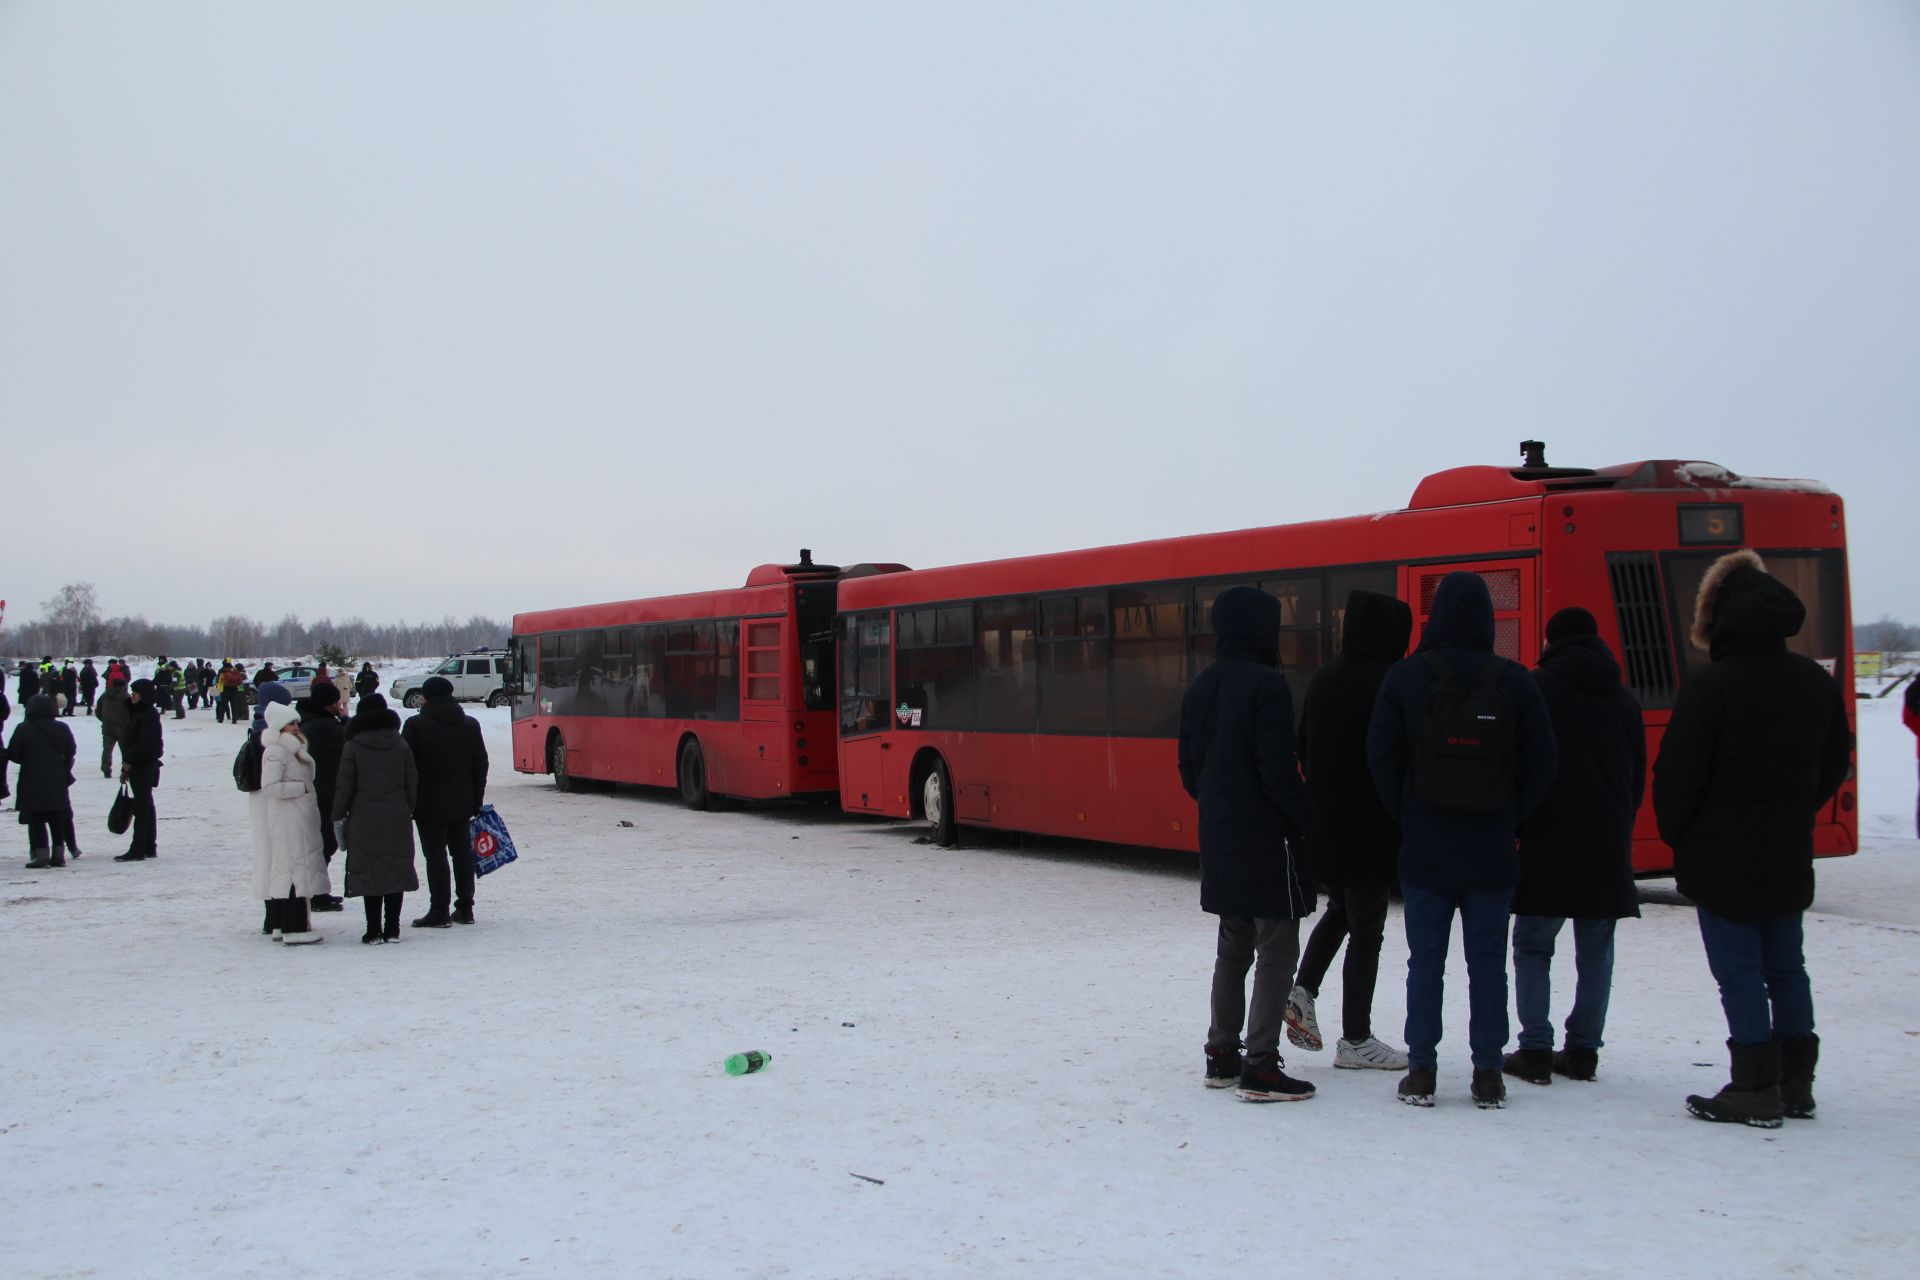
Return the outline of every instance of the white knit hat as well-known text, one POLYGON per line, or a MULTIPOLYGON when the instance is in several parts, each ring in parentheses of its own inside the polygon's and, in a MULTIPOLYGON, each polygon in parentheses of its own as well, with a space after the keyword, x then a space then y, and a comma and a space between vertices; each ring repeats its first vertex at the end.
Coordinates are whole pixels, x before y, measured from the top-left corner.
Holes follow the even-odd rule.
POLYGON ((269 733, 280 733, 288 724, 297 724, 300 718, 299 712, 291 705, 278 703, 271 703, 264 709, 263 718, 269 733))

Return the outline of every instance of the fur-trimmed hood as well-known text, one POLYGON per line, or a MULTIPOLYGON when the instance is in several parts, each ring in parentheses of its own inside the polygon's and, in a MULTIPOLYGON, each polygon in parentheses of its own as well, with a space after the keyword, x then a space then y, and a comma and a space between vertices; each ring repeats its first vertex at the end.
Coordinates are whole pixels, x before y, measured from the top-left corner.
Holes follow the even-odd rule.
POLYGON ((1768 575, 1760 555, 1748 548, 1727 554, 1714 562, 1703 577, 1697 596, 1690 640, 1695 647, 1712 653, 1716 640, 1747 636, 1782 641, 1798 633, 1805 621, 1805 606, 1789 587, 1768 575))

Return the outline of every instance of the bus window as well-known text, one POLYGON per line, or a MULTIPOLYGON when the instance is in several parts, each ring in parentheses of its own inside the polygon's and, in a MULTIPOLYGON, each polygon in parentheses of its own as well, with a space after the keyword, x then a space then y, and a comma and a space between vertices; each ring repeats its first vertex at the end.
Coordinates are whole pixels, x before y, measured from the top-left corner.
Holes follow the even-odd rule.
POLYGON ((890 627, 888 614, 882 612, 848 617, 845 622, 841 653, 841 726, 843 733, 864 733, 885 730, 893 720, 889 685, 890 627))
POLYGON ((974 727, 974 646, 970 623, 958 644, 951 641, 958 621, 972 616, 968 606, 941 609, 923 608, 900 610, 896 654, 896 685, 899 703, 909 707, 908 727, 950 729, 974 727), (938 619, 941 614, 949 615, 948 639, 943 641, 938 619), (912 714, 919 712, 919 724, 913 723, 912 714))
POLYGON ((1098 594, 1043 599, 1040 603, 1041 635, 1038 652, 1039 726, 1042 730, 1087 734, 1104 734, 1107 730, 1107 676, 1109 653, 1105 599, 1098 594))
POLYGON ((1175 586, 1140 589, 1116 589, 1110 593, 1113 686, 1112 731, 1120 736, 1177 737, 1181 701, 1186 687, 1188 588, 1175 586))
POLYGON ((976 608, 975 656, 976 672, 975 705, 976 728, 1027 731, 1034 727, 1037 708, 1037 659, 1035 649, 1035 612, 1032 598, 982 601, 976 608))
MULTIPOLYGON (((1843 552, 1835 551, 1803 552, 1773 552, 1759 551, 1768 573, 1793 590, 1806 607, 1806 619, 1799 633, 1787 641, 1789 649, 1822 663, 1834 674, 1845 651, 1845 588, 1843 552)), ((1682 683, 1711 662, 1709 653, 1693 646, 1690 636, 1700 583, 1721 552, 1693 553, 1670 553, 1662 557, 1672 630, 1682 640, 1676 647, 1681 656, 1682 683)))
POLYGON ((809 710, 830 710, 835 702, 833 647, 833 622, 836 603, 836 582, 805 583, 797 587, 797 639, 799 646, 805 706, 809 710))

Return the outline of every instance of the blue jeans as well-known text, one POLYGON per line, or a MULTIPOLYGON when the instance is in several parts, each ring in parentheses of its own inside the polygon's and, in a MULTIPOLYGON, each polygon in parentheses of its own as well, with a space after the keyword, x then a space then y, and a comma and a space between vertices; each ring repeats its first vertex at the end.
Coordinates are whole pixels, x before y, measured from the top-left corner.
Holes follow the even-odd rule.
MULTIPOLYGON (((1516 915, 1513 922, 1512 939, 1515 1008, 1521 1028, 1517 1044, 1524 1050, 1552 1050, 1555 1040, 1550 1011, 1551 995, 1550 969, 1556 939, 1567 919, 1563 917, 1516 915)), ((1565 1023, 1567 1048, 1600 1050, 1610 995, 1616 920, 1574 917, 1573 932, 1576 979, 1573 1005, 1565 1023)))
POLYGON ((1444 976, 1453 917, 1459 911, 1469 979, 1469 1044, 1474 1068, 1500 1070, 1509 1033, 1506 959, 1508 914, 1512 888, 1481 892, 1439 892, 1408 883, 1403 886, 1407 937, 1409 945, 1406 1034, 1411 1068, 1435 1069, 1442 1026, 1444 976))
POLYGON ((1718 984, 1732 1042, 1745 1045, 1764 1044, 1774 1038, 1806 1038, 1814 1032, 1812 994, 1804 963, 1802 915, 1798 914, 1752 923, 1734 922, 1699 908, 1698 917, 1710 969, 1718 984))

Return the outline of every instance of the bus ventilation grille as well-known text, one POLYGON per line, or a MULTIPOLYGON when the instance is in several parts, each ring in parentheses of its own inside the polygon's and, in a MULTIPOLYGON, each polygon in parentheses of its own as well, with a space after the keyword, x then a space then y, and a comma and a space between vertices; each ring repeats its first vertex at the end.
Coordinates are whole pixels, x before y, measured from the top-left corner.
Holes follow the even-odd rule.
POLYGON ((1628 683, 1646 709, 1671 708, 1675 697, 1674 663, 1666 617, 1661 598, 1658 572, 1653 553, 1613 553, 1608 556, 1608 570, 1617 614, 1628 683))

